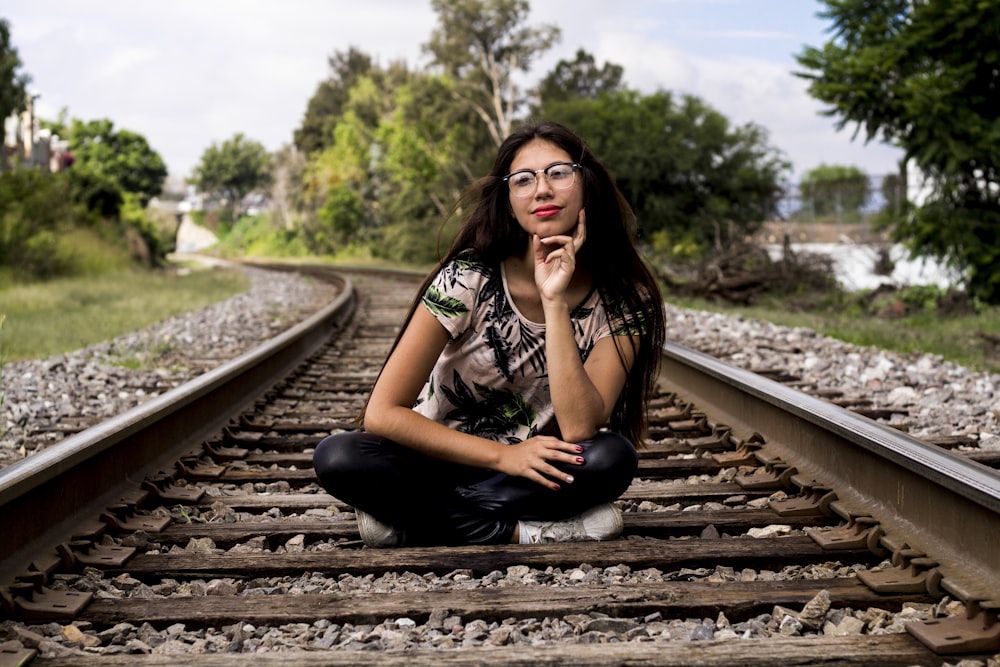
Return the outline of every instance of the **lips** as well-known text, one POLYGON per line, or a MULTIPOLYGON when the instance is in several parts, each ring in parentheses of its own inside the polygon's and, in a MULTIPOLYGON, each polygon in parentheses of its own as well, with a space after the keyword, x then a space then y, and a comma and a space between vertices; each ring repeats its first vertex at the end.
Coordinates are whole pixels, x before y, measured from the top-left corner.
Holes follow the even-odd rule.
POLYGON ((560 212, 561 208, 556 206, 541 206, 533 211, 532 214, 537 217, 542 218, 548 218, 554 216, 560 212))

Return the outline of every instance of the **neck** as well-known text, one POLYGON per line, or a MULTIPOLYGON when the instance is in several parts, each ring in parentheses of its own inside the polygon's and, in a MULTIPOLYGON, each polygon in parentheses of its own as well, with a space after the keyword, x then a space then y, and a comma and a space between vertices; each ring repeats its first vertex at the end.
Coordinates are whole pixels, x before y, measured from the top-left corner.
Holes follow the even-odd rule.
POLYGON ((511 255, 505 262, 508 273, 512 273, 518 276, 529 277, 533 282, 534 278, 534 257, 531 245, 529 244, 526 250, 520 254, 511 255))
MULTIPOLYGON (((522 279, 528 284, 534 286, 534 279, 535 263, 533 249, 529 242, 527 249, 522 253, 508 256, 504 263, 508 278, 522 279)), ((592 281, 592 276, 586 269, 577 264, 571 284, 589 291, 592 281)))

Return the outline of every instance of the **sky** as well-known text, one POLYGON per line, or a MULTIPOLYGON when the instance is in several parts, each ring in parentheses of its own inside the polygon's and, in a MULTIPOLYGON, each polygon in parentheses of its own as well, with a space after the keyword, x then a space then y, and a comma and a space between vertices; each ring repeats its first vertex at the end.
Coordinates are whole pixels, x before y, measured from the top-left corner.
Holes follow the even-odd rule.
MULTIPOLYGON (((56 120, 62 110, 80 120, 110 119, 116 128, 141 133, 167 164, 172 178, 188 177, 206 149, 241 133, 272 151, 289 144, 319 83, 330 75, 328 57, 353 45, 383 65, 402 59, 415 68, 428 64, 423 49, 437 23, 429 0, 113 0, 4 0, 0 7, 33 92, 40 94, 36 109, 41 118, 56 120)), ((647 95, 661 90, 697 96, 736 125, 754 124, 767 130, 769 142, 793 164, 792 181, 821 164, 851 165, 875 176, 897 171, 901 150, 875 142, 865 144, 863 131, 855 137, 853 124, 837 132, 835 118, 820 114, 825 106, 807 94, 808 82, 792 74, 802 70, 795 58, 807 46, 821 46, 830 38, 828 22, 816 16, 825 6, 816 0, 532 0, 529 23, 558 25, 562 36, 534 65, 525 82, 536 83, 562 59, 572 60, 580 47, 593 54, 599 66, 608 61, 624 67, 624 84, 647 95)))

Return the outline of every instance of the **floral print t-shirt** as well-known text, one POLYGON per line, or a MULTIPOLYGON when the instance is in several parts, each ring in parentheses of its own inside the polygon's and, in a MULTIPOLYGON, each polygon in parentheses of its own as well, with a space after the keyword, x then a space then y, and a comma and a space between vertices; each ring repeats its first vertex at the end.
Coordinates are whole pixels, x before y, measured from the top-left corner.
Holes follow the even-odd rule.
MULTIPOLYGON (((444 266, 422 296, 422 303, 446 329, 450 338, 413 408, 428 418, 457 430, 513 445, 538 434, 559 435, 550 393, 545 346, 545 325, 528 320, 517 311, 510 296, 502 267, 488 265, 461 255, 444 266)), ((593 290, 570 314, 577 346, 582 360, 586 360, 598 340, 614 334, 631 332, 629 327, 612 327, 597 290, 593 290)))

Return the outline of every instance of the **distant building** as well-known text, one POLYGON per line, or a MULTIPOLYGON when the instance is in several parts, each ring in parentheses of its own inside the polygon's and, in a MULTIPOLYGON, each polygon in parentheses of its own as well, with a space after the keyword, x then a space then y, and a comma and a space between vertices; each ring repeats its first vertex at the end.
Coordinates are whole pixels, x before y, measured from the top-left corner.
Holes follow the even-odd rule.
POLYGON ((3 153, 0 171, 23 166, 37 168, 54 173, 61 172, 72 163, 73 159, 69 151, 68 141, 63 140, 48 129, 41 129, 39 120, 34 113, 34 101, 39 95, 29 95, 27 108, 20 113, 15 113, 3 120, 3 153))

